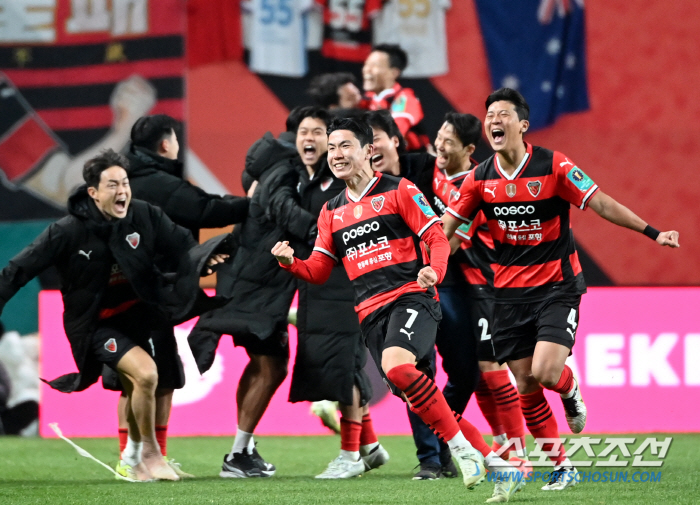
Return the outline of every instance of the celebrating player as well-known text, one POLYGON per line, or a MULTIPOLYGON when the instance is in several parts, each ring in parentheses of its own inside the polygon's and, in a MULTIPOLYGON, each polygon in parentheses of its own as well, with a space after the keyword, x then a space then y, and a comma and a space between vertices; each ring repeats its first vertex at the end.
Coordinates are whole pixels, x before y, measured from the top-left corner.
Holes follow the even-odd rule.
MULTIPOLYGON (((543 387, 561 394, 569 428, 579 434, 585 426, 587 412, 576 380, 565 362, 574 344, 578 325, 580 297, 586 289, 570 225, 570 204, 585 210, 589 205, 597 214, 615 224, 643 233, 663 246, 678 247, 678 231, 659 232, 629 210, 607 195, 568 157, 524 142, 523 137, 528 128, 529 105, 518 91, 502 87, 486 99, 485 132, 495 154, 476 168, 462 185, 459 199, 451 204, 443 218, 447 235, 451 237, 462 222, 469 223, 479 209, 484 212, 494 241, 497 255, 494 284, 496 298, 492 338, 498 363, 507 362, 515 377, 527 426, 536 439, 559 437, 557 423, 543 394, 543 387)), ((562 447, 554 458, 556 468, 544 490, 560 490, 576 483, 568 473, 574 470, 562 447)))
MULTIPOLYGON (((405 399, 414 413, 446 440, 462 471, 465 485, 471 489, 483 479, 484 456, 489 467, 502 462, 488 447, 474 427, 460 416, 452 413, 443 396, 431 379, 417 368, 426 364, 434 347, 436 329, 441 317, 434 286, 444 277, 450 250, 439 221, 420 191, 406 179, 372 172, 369 162, 373 153, 371 128, 363 122, 345 118, 332 121, 328 129, 328 161, 334 174, 346 183, 347 189, 327 203, 319 215, 317 240, 311 257, 305 261, 297 260, 288 242, 278 242, 271 251, 283 267, 307 282, 322 284, 327 280, 335 263, 341 260, 355 289, 356 307, 363 334, 374 360, 394 394, 405 399), (430 261, 422 242, 430 248, 430 261)), ((499 481, 499 499, 507 500, 522 484, 522 472, 509 466, 500 473, 508 475, 508 480, 499 481)))

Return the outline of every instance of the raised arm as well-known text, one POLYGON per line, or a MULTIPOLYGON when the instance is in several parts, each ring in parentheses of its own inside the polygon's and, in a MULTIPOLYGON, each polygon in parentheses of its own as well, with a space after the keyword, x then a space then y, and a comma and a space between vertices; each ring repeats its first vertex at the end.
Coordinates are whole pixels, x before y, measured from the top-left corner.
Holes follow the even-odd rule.
POLYGON ((294 250, 289 245, 288 241, 276 242, 271 251, 283 269, 290 271, 296 277, 307 282, 314 284, 324 284, 329 278, 333 268, 335 261, 328 255, 315 250, 309 258, 305 261, 294 257, 294 250))
POLYGON ((652 227, 629 209, 618 202, 608 195, 599 190, 593 195, 588 205, 592 209, 600 216, 614 224, 642 233, 656 241, 659 245, 675 248, 679 247, 679 233, 676 231, 670 231, 660 232, 652 227))

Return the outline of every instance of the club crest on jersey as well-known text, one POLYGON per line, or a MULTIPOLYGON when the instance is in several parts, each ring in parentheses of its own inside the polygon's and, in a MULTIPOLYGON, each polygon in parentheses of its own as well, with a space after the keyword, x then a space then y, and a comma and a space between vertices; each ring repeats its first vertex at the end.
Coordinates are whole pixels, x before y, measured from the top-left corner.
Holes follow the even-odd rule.
POLYGON ((594 184, 592 180, 580 169, 576 165, 567 173, 567 178, 580 190, 584 192, 590 189, 594 184))
POLYGON ((450 193, 450 196, 448 201, 451 203, 458 200, 460 198, 460 194, 459 191, 453 189, 450 193))
POLYGON ((353 214, 355 218, 355 219, 359 219, 362 215, 363 209, 361 205, 357 205, 353 210, 353 214))
POLYGON ((443 197, 446 193, 448 188, 448 184, 446 183, 447 182, 443 183, 442 192, 443 197))
POLYGON ((136 232, 126 235, 126 239, 129 244, 133 249, 137 248, 140 242, 140 235, 136 232))
POLYGON ((414 200, 421 210, 427 217, 431 217, 436 216, 432 208, 427 201, 422 193, 420 193, 413 196, 414 200))
POLYGON ((516 185, 512 183, 510 183, 505 186, 506 193, 508 197, 512 198, 515 196, 517 189, 516 185))
POLYGON ((541 183, 538 179, 538 181, 531 181, 527 183, 527 187, 530 193, 533 197, 537 197, 540 193, 541 189, 541 183))
POLYGON ((372 207, 376 212, 380 212, 383 207, 384 201, 385 200, 384 196, 379 196, 372 199, 371 202, 372 207))
POLYGON ((111 338, 104 344, 104 348, 108 351, 114 353, 117 351, 117 346, 115 338, 111 338))
POLYGON ((322 191, 325 192, 331 185, 333 181, 334 180, 330 177, 328 177, 321 182, 320 186, 322 191))

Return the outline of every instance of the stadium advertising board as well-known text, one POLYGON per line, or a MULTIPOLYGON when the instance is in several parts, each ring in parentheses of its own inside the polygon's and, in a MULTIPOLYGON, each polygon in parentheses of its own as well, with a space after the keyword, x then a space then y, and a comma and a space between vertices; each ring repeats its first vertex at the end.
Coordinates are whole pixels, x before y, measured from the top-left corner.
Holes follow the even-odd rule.
MULTIPOLYGON (((700 432, 700 421, 686 402, 700 391, 700 322, 693 315, 700 304, 700 288, 591 288, 581 303, 581 316, 574 353, 569 362, 580 382, 589 414, 585 433, 700 432)), ((191 321, 177 328, 177 338, 187 377, 187 385, 176 393, 168 432, 174 435, 234 435, 236 428, 235 387, 247 361, 246 351, 232 346, 231 338, 222 338, 213 367, 203 376, 199 375, 186 343, 187 333, 195 322, 191 321)), ((44 383, 41 387, 40 432, 42 436, 55 437, 48 424, 57 421, 66 436, 117 436, 117 394, 103 390, 99 382, 84 392, 66 395, 53 390, 44 383)), ((62 329, 62 304, 59 292, 45 291, 40 294, 40 333, 42 337, 40 372, 42 378, 47 379, 75 370, 68 343, 62 329)), ((310 415, 308 403, 291 404, 287 402, 290 380, 289 376, 273 399, 256 432, 261 435, 312 435, 328 433, 316 418, 310 415)), ((386 388, 376 384, 372 412, 375 429, 381 434, 409 434, 410 430, 403 403, 388 395, 386 388)), ((490 433, 475 401, 471 400, 465 415, 484 433, 490 433)), ((566 423, 560 401, 552 394, 548 394, 560 427, 566 431, 566 423)), ((294 327, 290 327, 291 360, 295 354, 296 334, 294 327)), ((443 386, 447 377, 441 371, 436 381, 443 386)))

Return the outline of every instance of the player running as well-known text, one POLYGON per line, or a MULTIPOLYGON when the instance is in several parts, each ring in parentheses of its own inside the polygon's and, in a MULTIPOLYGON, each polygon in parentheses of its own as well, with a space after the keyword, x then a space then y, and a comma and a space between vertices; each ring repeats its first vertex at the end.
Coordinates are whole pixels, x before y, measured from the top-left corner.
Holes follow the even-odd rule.
POLYGON ((345 181, 347 189, 324 205, 318 220, 318 235, 312 256, 306 262, 293 257, 294 252, 287 242, 278 242, 271 251, 283 267, 307 282, 322 284, 327 280, 335 263, 342 262, 355 289, 356 307, 363 335, 373 358, 393 393, 404 398, 414 413, 446 440, 462 471, 465 485, 471 489, 483 479, 485 462, 490 469, 498 465, 499 474, 510 477, 498 483, 498 501, 506 501, 523 485, 522 472, 504 463, 487 445, 477 430, 467 421, 452 412, 434 382, 420 370, 427 364, 435 343, 435 335, 441 315, 434 286, 444 278, 450 249, 437 217, 420 191, 406 179, 372 172, 369 161, 373 155, 371 127, 354 119, 335 119, 328 128, 328 161, 335 176, 345 181), (430 250, 430 259, 426 253, 425 244, 430 250))
MULTIPOLYGON (((451 238, 462 222, 469 223, 480 209, 484 212, 494 241, 497 257, 494 279, 495 302, 492 338, 498 363, 507 362, 515 377, 527 426, 536 439, 559 439, 557 423, 543 394, 543 388, 558 392, 562 398, 569 428, 579 434, 585 426, 587 412, 576 380, 565 362, 575 342, 580 299, 586 288, 570 225, 570 204, 585 209, 589 206, 602 217, 613 223, 645 234, 662 246, 679 247, 677 231, 659 232, 629 210, 598 189, 597 185, 567 156, 524 142, 523 137, 528 128, 529 105, 518 91, 502 87, 486 99, 485 132, 495 154, 475 169, 461 186, 459 199, 450 205, 443 219, 447 236, 451 238)), ((576 483, 567 473, 576 471, 561 446, 553 458, 556 466, 550 482, 541 489, 561 490, 576 483)))

